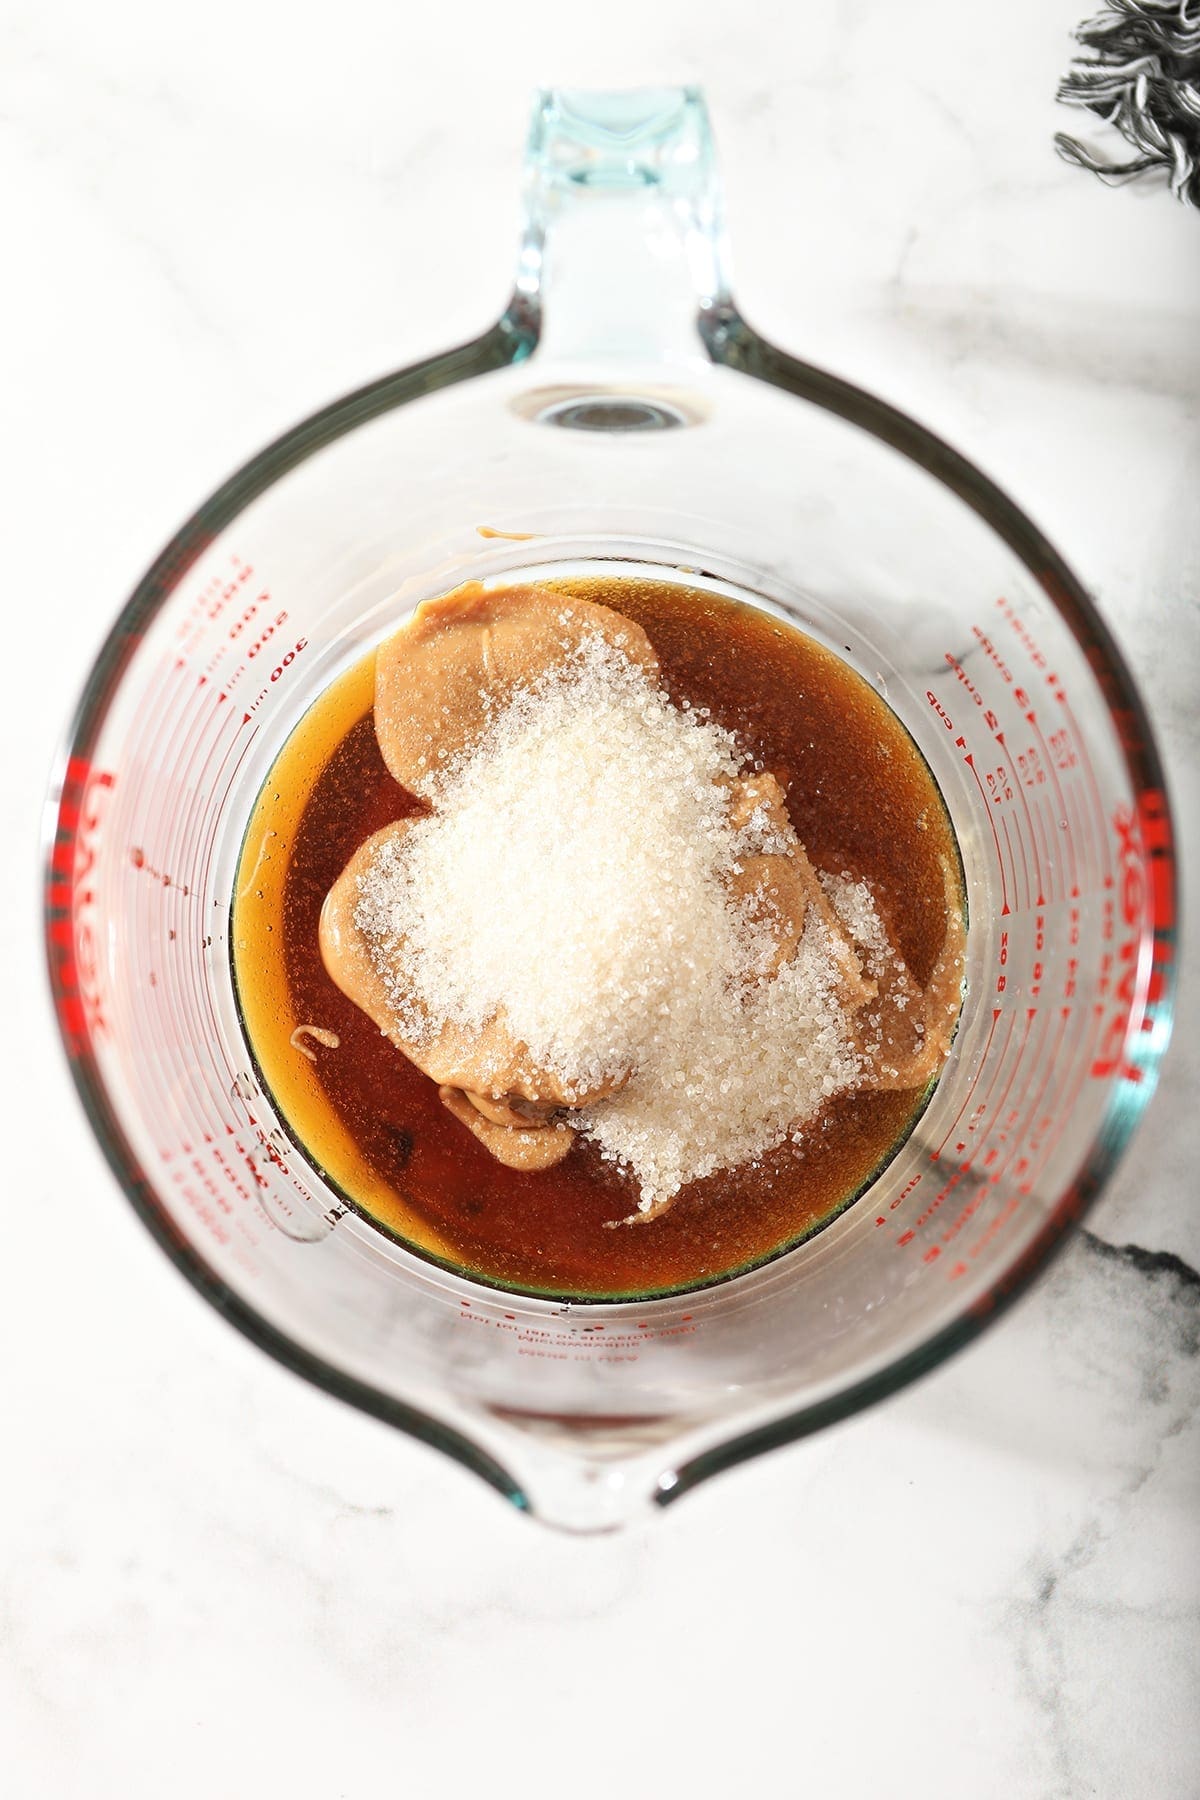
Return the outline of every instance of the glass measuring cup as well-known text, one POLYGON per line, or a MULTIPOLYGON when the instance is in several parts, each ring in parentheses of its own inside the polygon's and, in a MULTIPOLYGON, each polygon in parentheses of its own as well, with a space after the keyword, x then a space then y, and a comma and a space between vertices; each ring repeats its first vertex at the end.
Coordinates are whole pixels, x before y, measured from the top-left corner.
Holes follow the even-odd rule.
POLYGON ((676 1496, 723 1467, 850 1412, 939 1361, 1020 1288, 1103 1180, 1147 1099, 1170 1027, 1174 898, 1170 822, 1157 757, 1136 692, 1091 604, 1058 556, 1004 495, 950 449, 888 406, 764 343, 730 299, 708 124, 698 95, 676 90, 605 96, 546 93, 537 101, 527 163, 526 223, 513 301, 485 336, 343 399, 268 448, 205 502, 145 577, 104 646, 82 699, 53 793, 45 895, 53 996, 78 1089, 119 1181, 168 1254, 229 1319, 296 1371, 453 1455, 534 1515, 573 1529, 603 1529, 676 1496), (788 616, 876 682, 928 758, 961 842, 970 909, 967 1004, 949 1065, 913 1136, 857 1202, 804 1246, 726 1284, 656 1302, 572 1306, 495 1291, 423 1260, 373 1229, 292 1141, 256 1074, 235 1007, 227 939, 241 830, 276 754, 310 701, 422 599, 459 583, 597 564, 722 588, 788 616))

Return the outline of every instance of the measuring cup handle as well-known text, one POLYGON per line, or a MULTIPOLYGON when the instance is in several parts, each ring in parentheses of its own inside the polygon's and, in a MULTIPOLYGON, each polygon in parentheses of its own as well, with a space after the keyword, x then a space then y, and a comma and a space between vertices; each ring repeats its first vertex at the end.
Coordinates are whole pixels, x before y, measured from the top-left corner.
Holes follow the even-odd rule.
POLYGON ((525 160, 525 217, 510 319, 536 340, 539 353, 562 357, 708 360, 700 333, 703 319, 730 305, 720 187, 707 108, 698 88, 683 87, 605 92, 547 89, 536 96, 525 160))

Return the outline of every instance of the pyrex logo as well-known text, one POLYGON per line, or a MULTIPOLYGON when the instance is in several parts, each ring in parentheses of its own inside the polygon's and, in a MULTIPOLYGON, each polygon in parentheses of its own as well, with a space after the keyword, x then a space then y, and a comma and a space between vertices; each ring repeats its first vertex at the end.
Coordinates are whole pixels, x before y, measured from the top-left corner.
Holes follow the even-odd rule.
POLYGON ((79 992, 89 1029, 93 1032, 104 1027, 96 921, 96 898, 92 880, 98 855, 99 835, 104 813, 114 784, 114 776, 108 771, 93 770, 89 774, 81 804, 75 868, 76 908, 76 957, 79 992))
MULTIPOLYGON (((1095 1079, 1106 1079, 1117 1073, 1125 1080, 1140 1084, 1144 1073, 1126 1052, 1127 1031, 1138 999, 1139 955, 1147 912, 1148 883, 1153 883, 1154 923, 1160 931, 1174 924, 1170 869, 1170 839, 1164 795, 1151 790, 1140 798, 1137 812, 1126 804, 1116 808, 1111 821, 1117 840, 1117 900, 1124 934, 1114 956, 1116 970, 1110 1009, 1090 1072, 1095 1079)), ((1145 996, 1148 1015, 1164 991, 1163 966, 1170 954, 1168 944, 1156 938, 1145 996)))
POLYGON ((72 757, 67 766, 59 809, 48 896, 50 918, 49 935, 58 987, 58 1010, 70 1051, 78 1053, 92 1035, 105 1029, 94 880, 102 822, 115 781, 113 773, 92 768, 84 759, 72 757))

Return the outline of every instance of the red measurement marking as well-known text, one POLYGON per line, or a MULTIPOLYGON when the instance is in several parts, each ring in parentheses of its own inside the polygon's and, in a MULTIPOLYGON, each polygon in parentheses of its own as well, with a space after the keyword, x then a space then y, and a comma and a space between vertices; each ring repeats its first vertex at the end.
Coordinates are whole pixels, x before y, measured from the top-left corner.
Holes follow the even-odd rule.
POLYGON ((1083 768, 1087 786, 1093 802, 1099 834, 1097 871, 1105 876, 1105 887, 1112 886, 1112 877, 1106 868, 1107 825, 1103 805, 1090 757, 1086 751, 1084 741, 1064 692, 1060 690, 1058 696, 1062 703, 1075 743, 1079 761, 1083 768))
MULTIPOLYGON (((888 1212, 894 1212, 903 1202, 920 1184, 924 1178, 923 1173, 919 1171, 911 1177, 903 1189, 888 1202, 888 1212)), ((881 1215, 876 1218, 876 1227, 886 1224, 886 1218, 881 1215)))
MULTIPOLYGON (((1012 670, 1004 660, 993 642, 980 625, 973 625, 972 632, 987 658, 996 668, 1007 685, 1013 685, 1014 679, 1012 670)), ((997 603, 1006 608, 1008 603, 1001 598, 997 603)))
MULTIPOLYGON (((1071 898, 1077 898, 1079 893, 1078 875, 1074 841, 1070 830, 1067 806, 1055 763, 1039 725, 1034 710, 1028 710, 1025 714, 1026 719, 1036 733, 1041 747, 1043 760, 1049 772, 1057 801, 1056 819, 1062 821, 1060 829, 1064 837, 1071 884, 1071 898)), ((1057 831, 1054 842, 1058 841, 1057 831)))
MULTIPOLYGON (((1119 844, 1120 884, 1118 894, 1123 934, 1114 956, 1105 958, 1105 972, 1114 967, 1116 976, 1112 1006, 1104 1033, 1103 1052, 1092 1067, 1097 1079, 1119 1073, 1134 1084, 1143 1080, 1143 1071, 1126 1051, 1128 1031, 1140 999, 1143 1008, 1161 998, 1165 988, 1159 937, 1155 937, 1152 963, 1143 989, 1142 941, 1153 869, 1164 853, 1159 848, 1149 857, 1142 837, 1140 816, 1124 803, 1114 811, 1112 822, 1119 844)), ((1109 920, 1107 908, 1105 926, 1107 935, 1109 920)), ((1170 900, 1169 882, 1165 896, 1170 900)))
POLYGON ((1069 836, 1080 845, 1082 859, 1086 876, 1087 858, 1091 858, 1094 864, 1095 878, 1099 882, 1103 864, 1103 845, 1098 844, 1086 802, 1076 786, 1067 789, 1067 815, 1069 822, 1069 836))
MULTIPOLYGON (((1065 1036, 1066 1027, 1072 1011, 1071 1006, 1062 1006, 1060 1010, 1059 1026, 1057 1042, 1052 1045, 1045 1067, 1035 1103, 1028 1117, 1035 1136, 1041 1106, 1065 1036)), ((1028 1180, 1019 1191, 1025 1195, 1031 1189, 1032 1181, 1028 1180)))
POLYGON ((148 861, 142 848, 134 846, 129 852, 131 864, 136 870, 143 871, 164 888, 174 888, 185 897, 190 897, 190 884, 177 882, 170 874, 157 868, 148 861))
MULTIPOLYGON (((226 749, 217 773, 212 779, 211 786, 215 789, 216 784, 224 775, 226 765, 237 748, 237 754, 213 814, 213 818, 220 818, 241 766, 254 741, 255 733, 242 741, 239 749, 240 726, 226 749)), ((216 843, 215 827, 209 833, 203 854, 203 860, 197 890, 201 895, 211 894, 210 871, 216 843)), ((210 986, 206 981, 201 986, 201 998, 211 1024, 213 1041, 221 1043, 222 1037, 210 986)))
MULTIPOLYGON (((941 1245, 949 1245, 953 1240, 976 1213, 986 1197, 992 1185, 990 1181, 981 1185, 944 1229, 941 1236, 941 1245)), ((933 1260, 927 1255, 925 1260, 933 1260)))
MULTIPOLYGON (((1024 1146, 1024 1134, 1018 1134, 1015 1143, 1003 1163, 991 1176, 988 1186, 993 1189, 1001 1183, 1012 1165, 1016 1162, 1016 1174, 1023 1174, 1029 1167, 1029 1157, 1020 1155, 1024 1146)), ((1018 1102, 1008 1116, 1013 1120, 1020 1118, 1020 1102, 1018 1102)), ((1000 1153, 993 1150, 990 1157, 997 1157, 1000 1153)))
POLYGON ((203 632, 205 624, 215 621, 226 604, 253 575, 252 567, 243 563, 237 555, 231 555, 230 560, 232 572, 229 576, 215 574, 191 601, 188 612, 178 629, 177 638, 189 640, 187 648, 191 649, 195 641, 203 632))
MULTIPOLYGON (((1005 1103, 1024 1058, 1033 1022, 1037 1012, 1037 1007, 1029 1007, 1026 1012, 1024 1028, 1019 1048, 1014 1059, 1008 1081, 996 1105, 993 1117, 998 1124, 1003 1118, 1005 1103)), ((1003 1130, 999 1141, 1003 1141, 1005 1134, 1003 1130)))
MULTIPOLYGON (((1029 1090, 1037 1071, 1038 1062, 1036 1051, 1029 1059, 1024 1080, 1016 1098, 1010 1115, 1015 1121, 1020 1119, 1029 1090)), ((1029 1008, 1031 1020, 1037 1008, 1029 1008)))
MULTIPOLYGON (((194 1030, 189 1015, 176 1007, 177 984, 187 981, 188 959, 185 952, 182 965, 173 963, 174 979, 158 992, 166 1017, 143 1030, 144 1009, 134 1009, 129 1021, 134 1055, 149 1093, 169 1083, 170 1094, 168 1112, 178 1129, 191 1126, 195 1136, 209 1116, 206 1081, 207 1071, 216 1065, 211 1051, 194 1030)), ((165 866, 179 871, 178 850, 166 825, 167 818, 179 816, 179 764, 174 746, 179 730, 178 723, 172 725, 166 749, 160 740, 152 744, 147 729, 133 735, 128 754, 148 840, 159 846, 165 866), (155 781, 151 771, 169 771, 169 779, 155 781)), ((146 945, 147 935, 171 915, 160 882, 140 882, 135 900, 135 943, 146 945)), ((172 694, 168 707, 169 717, 186 720, 187 710, 172 694)), ((244 1231, 240 1213, 234 1229, 244 1231)))
MULTIPOLYGON (((1156 929, 1161 932, 1174 926, 1173 859, 1172 835, 1165 794, 1160 791, 1147 789, 1138 797, 1138 813, 1144 851, 1149 859, 1148 873, 1152 891, 1156 929)), ((1169 960, 1169 946, 1163 946, 1161 955, 1156 948, 1156 960, 1169 960)), ((1161 981, 1159 988, 1151 992, 1150 999, 1157 1000, 1161 994, 1161 981)))
POLYGON ((89 761, 76 755, 68 759, 58 805, 53 879, 46 897, 50 911, 48 936, 55 1007, 68 1054, 74 1058, 86 1051, 90 1038, 108 1029, 101 968, 102 929, 93 917, 95 901, 92 879, 99 852, 100 827, 116 778, 113 773, 95 769, 89 761))
MULTIPOLYGON (((1033 827, 1033 839, 1038 855, 1038 865, 1043 872, 1041 905, 1049 904, 1054 896, 1054 854, 1052 850, 1052 840, 1045 829, 1045 815, 1040 797, 1035 793, 1028 813, 1033 827)), ((1068 889, 1060 871, 1060 884, 1064 896, 1068 889)))
MULTIPOLYGON (((1003 1169, 997 1169, 981 1184, 955 1217, 949 1223, 942 1232, 941 1241, 943 1245, 948 1245, 974 1216, 1003 1178, 1019 1145, 1018 1143, 1003 1169)), ((965 1272, 965 1265, 960 1263, 951 1273, 951 1278, 965 1272)), ((989 1161, 995 1160, 1000 1153, 994 1150, 989 1154, 989 1161)))
MULTIPOLYGON (((1003 860, 1001 853, 999 839, 992 816, 987 794, 974 764, 973 754, 968 752, 964 759, 970 768, 980 792, 983 805, 993 837, 997 854, 997 861, 1001 877, 1003 902, 1001 915, 1008 915, 1011 911, 1009 903, 1003 860)), ((962 746, 964 740, 960 738, 956 741, 962 746)))
MULTIPOLYGON (((282 678, 286 670, 303 651, 307 647, 308 639, 302 638, 282 655, 281 659, 272 670, 268 679, 270 683, 275 683, 282 678)), ((249 722, 252 713, 259 706, 269 690, 265 686, 249 705, 249 709, 244 713, 242 724, 249 722)), ((280 615, 281 620, 287 618, 286 612, 280 615)), ((249 653, 252 657, 256 652, 252 647, 249 653)))
POLYGON ((991 1220, 981 1235, 966 1253, 973 1260, 989 1245, 1018 1210, 1020 1203, 1019 1195, 1013 1195, 1002 1210, 991 1220))
MULTIPOLYGON (((1057 872, 1062 899, 1068 896, 1068 883, 1062 861, 1054 852, 1058 834, 1048 825, 1045 809, 1046 804, 1053 808, 1053 802, 1047 798, 1045 802, 1036 795, 1033 804, 1033 815, 1035 827, 1048 873, 1045 888, 1047 902, 1052 902, 1054 898, 1054 874, 1057 872)), ((1068 843, 1063 848, 1070 848, 1068 843)))
POLYGON ((971 1173, 972 1165, 971 1159, 967 1158, 960 1163, 942 1187, 912 1226, 905 1230, 896 1241, 897 1247, 907 1247, 926 1226, 962 1181, 971 1173))
MULTIPOLYGON (((1094 1062, 1100 1039, 1105 1011, 1103 1003, 1097 1002, 1093 1008, 1094 1020, 1091 1036, 1089 1040, 1087 1056, 1084 1061, 1084 1075, 1094 1076, 1094 1062)), ((1072 1103, 1083 1083, 1082 1075, 1077 1084, 1072 1103)))
MULTIPOLYGON (((1016 1028, 1016 1016, 1010 1013, 1008 1017, 1008 1027, 1003 1046, 1000 1052, 987 1087, 981 1099, 977 1102, 974 1115, 968 1129, 968 1133, 973 1134, 977 1128, 978 1120, 988 1109, 991 1094, 1004 1069, 1008 1050, 1016 1028)), ((987 1126, 983 1135, 986 1137, 987 1126)))
POLYGON ((207 1202, 190 1183, 182 1171, 175 1171, 173 1178, 174 1182, 191 1210, 210 1232, 218 1244, 226 1247, 230 1242, 230 1235, 226 1227, 216 1216, 207 1202))
MULTIPOLYGON (((1037 840, 1029 805, 1024 790, 1024 782, 1019 768, 1017 768, 1014 778, 1016 789, 1025 813, 1031 850, 1033 855, 1037 890, 1035 904, 1045 905, 1044 882, 1039 857, 1037 840)), ((996 738, 1008 758, 1008 748, 1003 731, 996 731, 996 738)))
POLYGON ((1009 626, 1028 653, 1034 667, 1040 671, 1047 667, 1046 658, 1039 648, 1032 634, 1019 616, 1013 603, 1002 595, 997 598, 996 604, 1003 612, 1009 626))
MULTIPOLYGON (((1006 819, 1001 815, 1000 822, 1014 874, 1014 899, 1019 900, 1019 890, 1016 879, 1016 861, 1006 819)), ((1021 861, 1025 882, 1027 905, 1031 898, 1032 889, 1023 841, 1018 831, 1017 842, 1021 852, 1021 861)))
MULTIPOLYGON (((1068 725, 1060 725, 1057 731, 1050 731, 1048 743, 1051 750, 1051 768, 1060 771, 1064 780, 1072 769, 1077 771, 1073 787, 1062 788, 1067 800, 1067 818, 1070 834, 1078 840, 1086 867, 1088 858, 1096 870, 1096 881, 1101 877, 1105 855, 1102 832, 1097 842, 1095 823, 1085 795, 1079 788, 1078 774, 1081 761, 1068 725)), ((1061 707, 1067 706, 1067 699, 1057 675, 1047 675, 1046 679, 1061 707)))
POLYGON ((992 1014, 992 1021, 976 1073, 968 1087, 966 1095, 939 1148, 930 1152, 930 1158, 935 1161, 939 1160, 973 1097, 974 1091, 986 1062, 992 1040, 1002 1009, 996 1006, 992 1014))
POLYGON ((1036 1170, 1028 1174, 1020 1190, 1021 1194, 1027 1194, 1041 1176, 1069 1124, 1084 1081, 1091 1069, 1093 1056, 1098 1045, 1105 1008, 1098 1004, 1094 1009, 1094 1017, 1086 1056, 1080 1059, 1075 1079, 1069 1094, 1057 1109, 1057 1122, 1049 1137, 1039 1147, 1040 1160, 1036 1170))

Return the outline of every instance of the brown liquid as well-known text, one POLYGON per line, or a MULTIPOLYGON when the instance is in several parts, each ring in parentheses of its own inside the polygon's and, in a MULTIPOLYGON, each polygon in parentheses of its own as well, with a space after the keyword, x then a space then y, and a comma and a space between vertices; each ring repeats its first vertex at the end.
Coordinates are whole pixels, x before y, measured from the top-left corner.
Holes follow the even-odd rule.
MULTIPOLYGON (((567 1298, 631 1297, 708 1284, 765 1259, 809 1234, 847 1204, 902 1142, 927 1097, 917 1092, 837 1096, 805 1130, 801 1146, 785 1144, 754 1165, 718 1173, 686 1188, 666 1215, 648 1224, 604 1228, 636 1210, 637 1188, 581 1138, 561 1165, 537 1174, 504 1169, 441 1104, 436 1089, 333 984, 320 962, 317 925, 324 898, 354 851, 373 831, 423 808, 388 776, 376 743, 370 710, 373 656, 310 708, 274 767, 247 832, 234 912, 235 972, 243 1014, 259 1067, 296 1139, 359 1210, 411 1246, 489 1283, 567 1298), (287 1040, 302 1023, 336 1032, 338 1049, 313 1045, 311 1064, 287 1040)), ((704 706, 781 780, 796 831, 817 868, 867 877, 890 932, 916 980, 927 982, 946 933, 943 866, 958 866, 958 851, 943 803, 923 758, 894 714, 847 664, 790 626, 724 597, 666 584, 613 578, 563 584, 643 625, 660 659, 662 681, 673 698, 704 706)))

